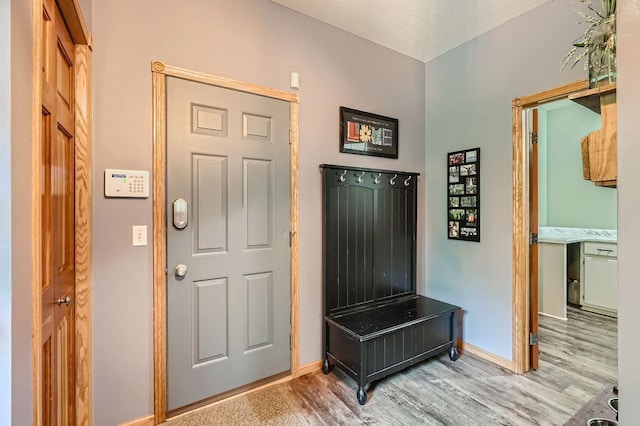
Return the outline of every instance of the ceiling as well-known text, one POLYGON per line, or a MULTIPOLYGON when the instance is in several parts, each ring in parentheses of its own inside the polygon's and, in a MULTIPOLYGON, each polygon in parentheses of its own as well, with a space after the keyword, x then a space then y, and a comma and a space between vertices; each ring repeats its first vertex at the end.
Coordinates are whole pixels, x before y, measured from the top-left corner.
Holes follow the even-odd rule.
POLYGON ((549 0, 270 0, 272 1, 411 57, 426 62, 549 0))

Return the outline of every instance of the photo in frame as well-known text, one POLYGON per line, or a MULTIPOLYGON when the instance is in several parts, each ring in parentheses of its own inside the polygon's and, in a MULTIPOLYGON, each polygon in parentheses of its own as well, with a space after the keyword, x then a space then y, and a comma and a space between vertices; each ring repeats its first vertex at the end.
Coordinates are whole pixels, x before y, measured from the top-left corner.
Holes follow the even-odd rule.
POLYGON ((391 158, 398 159, 398 120, 396 119, 340 106, 340 152, 391 158))
POLYGON ((447 193, 448 201, 447 205, 448 239, 479 242, 480 238, 480 148, 466 150, 447 153, 447 193))

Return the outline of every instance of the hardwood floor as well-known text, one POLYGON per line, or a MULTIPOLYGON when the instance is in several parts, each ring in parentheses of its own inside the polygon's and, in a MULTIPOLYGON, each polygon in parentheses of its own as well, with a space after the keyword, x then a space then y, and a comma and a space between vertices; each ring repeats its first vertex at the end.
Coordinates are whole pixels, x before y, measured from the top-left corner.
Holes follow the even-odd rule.
POLYGON ((374 383, 369 391, 367 403, 361 407, 355 399, 356 383, 336 369, 330 374, 314 373, 280 385, 170 421, 169 425, 240 424, 333 425, 377 424, 382 425, 562 425, 600 390, 617 382, 617 319, 569 308, 568 322, 540 315, 540 370, 518 376, 478 357, 463 353, 456 362, 451 362, 446 354, 422 363, 374 383))

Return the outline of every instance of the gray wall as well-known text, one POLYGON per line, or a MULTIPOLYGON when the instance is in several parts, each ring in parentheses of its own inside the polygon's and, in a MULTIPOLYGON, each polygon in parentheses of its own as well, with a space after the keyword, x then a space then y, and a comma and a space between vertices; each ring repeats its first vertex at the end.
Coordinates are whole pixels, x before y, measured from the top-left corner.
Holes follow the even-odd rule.
MULTIPOLYGON (((546 111, 539 107, 538 122, 538 155, 539 159, 538 164, 538 175, 539 195, 538 200, 539 226, 546 226, 548 221, 547 214, 547 198, 545 194, 547 186, 547 164, 546 160, 547 156, 547 145, 546 141, 547 137, 547 116, 546 111)), ((529 110, 527 114, 532 113, 533 110, 529 110)))
MULTIPOLYGON (((10 209, 0 209, 0 216, 0 425, 10 424, 11 416, 11 274, 11 218, 10 209)), ((11 31, 10 8, 9 2, 2 1, 0 5, 0 205, 7 206, 11 203, 11 81, 11 63, 10 59, 11 45, 11 31)))
POLYGON ((12 292, 11 297, 12 313, 11 339, 12 375, 11 383, 12 425, 26 425, 31 423, 32 415, 32 349, 31 344, 32 298, 32 264, 31 191, 32 165, 31 146, 32 54, 32 11, 31 2, 20 0, 11 0, 11 109, 11 269, 12 292))
POLYGON ((546 198, 546 203, 540 202, 540 210, 544 204, 546 210, 545 221, 540 220, 540 226, 549 226, 603 229, 617 229, 617 195, 615 189, 597 186, 592 182, 583 179, 583 171, 580 138, 601 127, 601 119, 600 115, 576 103, 569 101, 566 106, 546 111, 540 111, 540 115, 546 115, 546 139, 540 138, 539 145, 547 145, 544 157, 540 149, 540 163, 546 162, 546 185, 539 185, 539 202, 546 198))
MULTIPOLYGON (((319 217, 319 211, 317 163, 330 162, 424 170, 417 146, 409 152, 404 147, 425 137, 422 130, 412 127, 421 122, 422 100, 410 95, 423 89, 419 67, 407 59, 387 52, 383 57, 399 64, 401 72, 392 71, 390 79, 408 75, 407 82, 394 93, 390 82, 381 96, 370 95, 356 102, 357 89, 386 79, 357 67, 348 70, 341 61, 349 47, 385 52, 360 40, 278 8, 246 2, 233 6, 223 5, 219 31, 193 18, 202 33, 221 37, 223 41, 207 40, 225 53, 217 60, 208 48, 205 58, 182 59, 173 36, 194 32, 183 25, 169 26, 170 3, 136 5, 120 0, 111 7, 102 2, 98 8, 102 15, 95 51, 99 60, 94 78, 101 77, 94 97, 101 127, 95 140, 96 150, 103 158, 96 159, 96 249, 96 323, 95 384, 96 424, 109 424, 151 413, 151 372, 150 251, 140 254, 128 246, 130 224, 151 222, 150 203, 114 205, 101 200, 101 169, 116 161, 118 166, 150 168, 151 120, 149 63, 152 59, 286 89, 289 70, 301 71, 301 180, 301 207, 308 203, 301 236, 302 262, 303 363, 319 358, 320 307, 314 299, 320 296, 320 253, 317 245, 319 217), (401 118, 401 160, 394 161, 337 154, 337 106, 342 103, 401 118), (265 68, 250 69, 225 37, 241 37, 233 27, 244 11, 255 23, 257 14, 268 18, 271 25, 263 33, 292 49, 287 58, 283 52, 265 68), (126 6, 136 10, 130 20, 113 11, 126 6), (171 34, 154 43, 149 38, 175 26, 171 34), (126 105, 132 120, 117 112, 126 105), (391 97, 392 105, 384 107, 383 96, 391 97), (136 31, 138 21, 149 22, 136 31), (332 127, 327 138, 321 129, 332 127), (400 96, 408 96, 407 107, 400 96), (131 152, 136 160, 124 158, 131 152), (143 59, 135 57, 138 48, 143 59)), ((466 311, 465 340, 511 359, 511 175, 510 102, 513 97, 529 94, 584 77, 581 70, 556 73, 558 62, 575 36, 574 4, 552 1, 437 60, 427 66, 428 131, 427 174, 420 179, 427 196, 425 256, 430 295, 462 304, 466 311), (482 146, 483 182, 483 241, 477 244, 445 240, 445 153, 451 149, 482 146), (539 21, 556 31, 538 31, 539 21), (459 124, 473 117, 469 126, 459 124), (494 42, 497 54, 488 47, 494 42), (525 36, 515 36, 520 28, 525 36)), ((0 92, 11 86, 11 305, 12 421, 6 411, 0 411, 0 424, 31 424, 31 269, 30 186, 31 79, 23 77, 31 73, 31 3, 21 0, 0 3, 0 24, 11 3, 11 84, 0 77, 0 92)), ((640 417, 640 365, 635 356, 640 350, 636 324, 638 320, 637 306, 640 295, 634 263, 640 256, 640 231, 636 217, 640 207, 635 158, 640 158, 640 129, 637 124, 640 94, 640 57, 640 8, 637 0, 619 3, 618 86, 619 374, 622 425, 640 417)), ((0 250, 6 250, 7 225, 0 222, 0 250)), ((0 178, 0 196, 8 196, 7 182, 0 178)), ((0 43, 6 43, 6 25, 0 25, 0 43)), ((0 120, 0 142, 8 130, 0 120)), ((7 318, 1 317, 0 330, 7 330, 7 318)), ((8 294, 0 277, 0 297, 8 294)), ((255 46, 256 63, 265 62, 255 46)), ((0 346, 8 337, 0 333, 0 346)), ((8 361, 0 357, 0 370, 8 361)))
MULTIPOLYGON (((152 200, 119 200, 102 198, 104 168, 152 169, 151 60, 159 60, 169 64, 288 91, 290 71, 300 72, 300 314, 301 364, 321 360, 321 276, 321 184, 318 164, 330 163, 424 172, 424 64, 264 0, 196 0, 189 2, 117 0, 93 3, 94 69, 94 349, 95 424, 112 424, 150 414, 152 410, 152 246, 131 248, 131 225, 152 224, 152 200), (395 160, 338 153, 338 108, 342 105, 399 118, 399 158, 395 160)), ((424 223, 424 215, 419 211, 419 223, 424 223)), ((421 227, 419 247, 423 246, 421 227)))
POLYGON ((638 336, 638 307, 640 300, 640 288, 638 281, 637 263, 640 258, 640 228, 638 224, 637 213, 640 209, 640 193, 638 189, 637 160, 640 156, 640 127, 638 123, 638 111, 640 111, 640 58, 637 54, 640 50, 640 1, 635 0, 619 2, 618 40, 618 152, 618 330, 620 403, 622 408, 620 412, 620 424, 635 424, 640 416, 640 367, 636 354, 640 353, 640 340, 638 336))
POLYGON ((93 0, 79 0, 80 7, 89 33, 92 33, 93 29, 92 24, 92 8, 93 0))
POLYGON ((575 4, 567 1, 550 1, 494 29, 427 63, 426 70, 426 220, 425 267, 427 274, 427 294, 463 307, 463 337, 465 341, 508 360, 512 359, 512 128, 511 102, 514 98, 531 94, 587 77, 581 68, 559 72, 560 61, 577 35, 575 4), (481 243, 447 240, 446 201, 446 152, 475 147, 481 147, 481 243), (540 31, 542 22, 546 31, 540 31))
MULTIPOLYGON (((552 1, 430 62, 427 66, 427 154, 427 198, 426 229, 429 236, 425 250, 429 294, 461 304, 467 311, 464 340, 511 360, 511 267, 511 189, 511 127, 510 102, 512 98, 533 93, 586 77, 581 69, 556 73, 558 62, 575 36, 574 4, 552 1), (483 242, 475 246, 470 243, 450 242, 445 239, 445 151, 474 146, 483 146, 483 166, 489 160, 493 171, 484 166, 482 183, 483 207, 489 203, 490 214, 483 208, 483 242), (495 284, 491 270, 503 270, 495 284), (538 31, 540 21, 547 28, 556 31, 538 31), (478 124, 478 116, 487 117, 487 122, 478 124), (470 123, 463 127, 458 122, 470 123)), ((637 327, 640 294, 635 263, 640 256, 640 229, 637 225, 637 212, 640 208, 640 193, 637 189, 637 160, 640 156, 640 129, 637 122, 637 112, 640 108, 640 56, 640 1, 620 2, 618 9, 618 322, 619 379, 621 406, 620 423, 627 424, 640 417, 640 376, 640 367, 636 355, 640 350, 637 327)))

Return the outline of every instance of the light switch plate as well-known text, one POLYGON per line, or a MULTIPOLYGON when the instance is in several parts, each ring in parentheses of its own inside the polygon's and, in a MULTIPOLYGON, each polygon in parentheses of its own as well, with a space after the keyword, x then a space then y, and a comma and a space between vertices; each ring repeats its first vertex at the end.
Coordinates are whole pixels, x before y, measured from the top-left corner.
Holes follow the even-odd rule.
POLYGON ((147 228, 146 224, 141 226, 132 226, 132 246, 147 246, 147 228))

